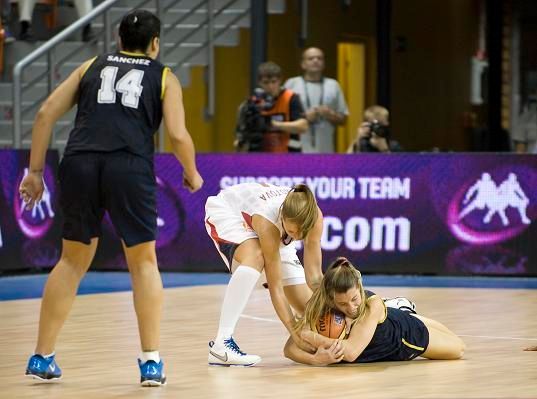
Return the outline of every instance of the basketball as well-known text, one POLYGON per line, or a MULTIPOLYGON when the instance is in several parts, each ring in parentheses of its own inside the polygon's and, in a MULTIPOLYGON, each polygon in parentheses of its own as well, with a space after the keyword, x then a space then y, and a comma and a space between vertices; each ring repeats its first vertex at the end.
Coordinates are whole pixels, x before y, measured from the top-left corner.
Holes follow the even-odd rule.
POLYGON ((331 338, 337 338, 335 339, 343 338, 345 334, 345 315, 341 312, 332 310, 327 313, 318 320, 316 327, 317 332, 322 335, 331 338))

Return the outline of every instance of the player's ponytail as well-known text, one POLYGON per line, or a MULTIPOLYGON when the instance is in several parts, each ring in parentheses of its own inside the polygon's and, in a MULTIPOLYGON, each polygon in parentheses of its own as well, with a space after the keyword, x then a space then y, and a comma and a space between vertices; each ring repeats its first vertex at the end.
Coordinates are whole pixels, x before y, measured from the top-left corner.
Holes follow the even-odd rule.
POLYGON ((128 51, 138 51, 145 52, 154 37, 160 37, 161 23, 158 17, 152 13, 148 11, 140 9, 134 9, 125 15, 120 22, 119 31, 119 35, 121 39, 122 49, 128 51))
POLYGON ((290 191, 282 204, 281 211, 282 218, 300 227, 301 234, 302 238, 305 238, 313 227, 318 217, 318 206, 314 195, 307 185, 303 184, 297 184, 290 191))

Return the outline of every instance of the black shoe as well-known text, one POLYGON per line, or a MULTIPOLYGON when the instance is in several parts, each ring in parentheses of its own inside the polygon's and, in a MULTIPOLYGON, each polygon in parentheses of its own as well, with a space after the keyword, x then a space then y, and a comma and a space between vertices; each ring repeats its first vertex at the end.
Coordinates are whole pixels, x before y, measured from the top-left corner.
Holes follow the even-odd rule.
POLYGON ((96 37, 94 32, 92 29, 91 25, 87 24, 83 29, 82 34, 82 40, 85 42, 89 42, 95 40, 96 37))
POLYGON ((28 41, 35 41, 35 39, 31 25, 28 21, 21 21, 20 24, 19 40, 28 41))

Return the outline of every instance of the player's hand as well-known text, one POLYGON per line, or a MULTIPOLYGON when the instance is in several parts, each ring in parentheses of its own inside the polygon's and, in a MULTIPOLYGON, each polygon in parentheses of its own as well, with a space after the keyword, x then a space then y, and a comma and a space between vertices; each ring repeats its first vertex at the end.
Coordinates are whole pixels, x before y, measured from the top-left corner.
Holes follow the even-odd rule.
POLYGON ((26 203, 26 209, 31 210, 41 199, 44 191, 43 172, 29 172, 23 179, 20 184, 19 189, 20 198, 26 203))
POLYGON ((193 193, 199 190, 202 186, 204 182, 203 179, 196 169, 196 171, 195 172, 188 174, 185 171, 183 174, 183 183, 184 187, 188 189, 191 193, 193 193))
POLYGON ((303 338, 303 334, 298 334, 293 334, 292 337, 297 346, 303 350, 310 353, 314 353, 317 349, 312 343, 307 340, 303 338))
POLYGON ((312 346, 315 342, 314 341, 314 332, 308 329, 303 329, 300 333, 300 339, 301 339, 311 344, 312 346))
POLYGON ((319 347, 315 353, 314 356, 319 365, 325 365, 337 363, 343 360, 344 355, 343 346, 339 340, 335 340, 332 345, 328 348, 319 347))

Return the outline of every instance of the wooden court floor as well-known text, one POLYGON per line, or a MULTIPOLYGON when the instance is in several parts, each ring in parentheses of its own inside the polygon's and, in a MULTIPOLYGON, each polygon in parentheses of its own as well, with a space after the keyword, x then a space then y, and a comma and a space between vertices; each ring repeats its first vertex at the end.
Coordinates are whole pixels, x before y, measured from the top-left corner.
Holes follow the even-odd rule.
POLYGON ((2 358, 0 377, 0 398, 80 398, 294 398, 323 399, 335 397, 366 398, 537 398, 537 352, 524 352, 522 348, 537 344, 537 290, 367 287, 384 296, 405 295, 416 301, 419 313, 441 321, 464 338, 468 349, 462 361, 436 361, 420 360, 334 367, 312 367, 295 364, 282 356, 282 348, 287 336, 272 310, 267 290, 259 289, 254 292, 239 324, 235 337, 243 350, 261 355, 264 359, 257 367, 247 369, 207 367, 207 343, 215 334, 220 306, 225 287, 221 285, 167 289, 163 319, 161 352, 165 361, 169 383, 163 388, 139 388, 136 358, 139 349, 137 331, 130 292, 79 296, 57 346, 57 359, 64 372, 63 378, 59 383, 45 384, 23 377, 27 358, 34 348, 40 300, 26 300, 0 302, 0 351, 2 358))

